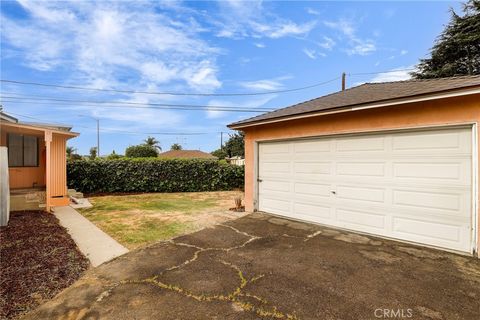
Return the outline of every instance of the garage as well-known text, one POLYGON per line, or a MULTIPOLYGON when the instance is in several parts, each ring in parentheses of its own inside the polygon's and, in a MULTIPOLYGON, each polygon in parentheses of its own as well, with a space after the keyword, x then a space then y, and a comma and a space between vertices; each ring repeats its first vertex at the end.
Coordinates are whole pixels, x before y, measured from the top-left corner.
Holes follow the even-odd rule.
POLYGON ((479 227, 479 151, 478 125, 480 121, 480 76, 462 76, 447 78, 367 83, 302 102, 230 124, 229 128, 242 131, 245 135, 245 207, 247 211, 258 211, 300 220, 455 252, 477 256, 480 244, 479 227))
POLYGON ((471 177, 472 155, 471 128, 461 128, 351 135, 260 143, 259 148, 258 194, 259 210, 292 218, 381 236, 467 252, 472 251, 472 184, 471 177))

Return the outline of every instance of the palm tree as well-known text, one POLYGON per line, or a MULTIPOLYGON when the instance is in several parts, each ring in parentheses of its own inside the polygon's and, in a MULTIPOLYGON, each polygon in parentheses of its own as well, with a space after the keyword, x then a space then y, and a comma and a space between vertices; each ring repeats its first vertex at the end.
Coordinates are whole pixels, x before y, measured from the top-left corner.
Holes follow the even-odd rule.
POLYGON ((74 155, 77 150, 77 149, 71 146, 67 146, 66 149, 66 154, 68 159, 72 159, 73 153, 74 155))
POLYGON ((148 136, 144 141, 144 144, 150 146, 151 146, 159 150, 159 151, 163 151, 162 150, 159 144, 160 143, 156 138, 148 136))

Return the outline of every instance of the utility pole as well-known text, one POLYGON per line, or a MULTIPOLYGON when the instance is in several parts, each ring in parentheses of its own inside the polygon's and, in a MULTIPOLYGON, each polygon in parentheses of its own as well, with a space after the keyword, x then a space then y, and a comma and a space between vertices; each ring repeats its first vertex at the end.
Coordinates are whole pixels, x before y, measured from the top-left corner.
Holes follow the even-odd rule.
POLYGON ((223 150, 223 132, 221 132, 221 139, 220 146, 220 150, 223 150))
POLYGON ((346 74, 344 71, 342 74, 342 91, 345 91, 346 87, 346 74))
POLYGON ((90 118, 95 120, 97 124, 97 156, 100 157, 100 129, 99 118, 94 117, 86 115, 77 115, 80 117, 85 117, 90 118))
POLYGON ((100 133, 99 120, 100 119, 96 118, 97 124, 97 154, 99 158, 100 156, 100 133))

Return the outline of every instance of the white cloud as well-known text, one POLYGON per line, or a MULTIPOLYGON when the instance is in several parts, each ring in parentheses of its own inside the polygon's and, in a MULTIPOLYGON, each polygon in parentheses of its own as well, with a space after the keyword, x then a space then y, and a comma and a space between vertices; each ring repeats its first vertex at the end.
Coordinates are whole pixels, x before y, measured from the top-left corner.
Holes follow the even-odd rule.
POLYGON ((197 68, 191 68, 185 71, 185 76, 190 86, 197 89, 202 90, 203 88, 207 89, 216 89, 221 87, 222 83, 217 79, 216 74, 217 72, 216 67, 212 66, 209 61, 205 60, 200 63, 197 68))
POLYGON ((220 19, 211 20, 211 23, 219 30, 216 35, 219 37, 224 37, 238 39, 249 37, 256 38, 269 38, 276 39, 291 36, 302 36, 307 34, 316 26, 316 21, 311 21, 299 23, 286 19, 282 18, 266 9, 265 9, 262 1, 233 1, 222 1, 218 2, 221 12, 220 19))
POLYGON ((324 41, 320 43, 319 42, 319 46, 325 49, 329 50, 333 49, 333 48, 336 44, 336 42, 332 39, 330 37, 324 36, 323 39, 324 41))
POLYGON ((255 43, 254 45, 258 48, 264 48, 267 46, 263 43, 255 43))
POLYGON ((68 20, 72 21, 75 20, 75 15, 71 11, 67 9, 63 9, 52 7, 46 7, 41 4, 37 1, 21 0, 16 0, 20 5, 26 9, 34 16, 52 23, 68 20))
POLYGON ((276 81, 270 80, 257 80, 259 81, 244 82, 240 85, 248 89, 261 90, 269 91, 276 90, 282 88, 282 84, 276 81))
POLYGON ((404 49, 400 51, 400 55, 405 55, 409 52, 408 51, 404 49))
POLYGON ((304 48, 303 51, 308 57, 312 59, 316 59, 315 50, 311 50, 311 49, 304 48))
POLYGON ((367 55, 377 50, 375 41, 371 39, 363 39, 357 36, 357 30, 354 25, 353 21, 342 18, 336 21, 324 21, 324 25, 332 29, 339 31, 342 35, 346 37, 348 46, 344 51, 349 55, 367 55))
POLYGON ((305 48, 303 49, 303 53, 309 57, 311 59, 315 59, 319 57, 325 57, 328 55, 323 52, 318 51, 316 50, 305 48))
POLYGON ((276 27, 270 28, 271 31, 268 34, 268 36, 275 39, 275 38, 279 38, 287 36, 297 35, 301 35, 305 34, 309 32, 313 29, 316 24, 316 22, 312 22, 301 24, 296 24, 292 22, 287 22, 287 23, 280 25, 276 27))
POLYGON ((390 70, 389 72, 381 73, 377 75, 369 81, 372 82, 381 82, 400 81, 407 80, 411 78, 410 74, 411 70, 409 71, 404 70, 407 69, 412 69, 413 67, 414 66, 410 66, 406 67, 401 67, 390 70))
POLYGON ((2 42, 19 49, 17 58, 29 67, 42 71, 71 70, 68 78, 77 84, 80 80, 85 85, 102 84, 107 87, 122 85, 117 79, 127 74, 137 83, 148 85, 150 83, 164 84, 175 81, 191 89, 211 91, 221 87, 216 60, 220 50, 203 41, 197 32, 204 32, 201 27, 193 27, 197 24, 191 17, 171 18, 162 13, 153 5, 145 5, 141 3, 81 2, 32 2, 23 0, 19 3, 30 15, 27 22, 16 22, 2 14, 2 42))
POLYGON ((308 14, 314 15, 316 16, 320 15, 320 12, 316 10, 311 8, 307 8, 306 10, 308 14))
POLYGON ((278 90, 283 88, 283 84, 280 82, 291 78, 288 76, 281 76, 283 77, 278 77, 270 79, 265 79, 254 81, 250 81, 240 82, 239 84, 243 87, 250 90, 265 91, 273 91, 278 90))
POLYGON ((352 22, 348 20, 344 19, 340 19, 336 21, 324 21, 324 25, 325 25, 330 28, 335 29, 340 31, 347 36, 352 37, 353 37, 356 30, 355 29, 352 22))
POLYGON ((363 55, 361 56, 367 55, 375 51, 376 51, 376 46, 374 42, 370 40, 358 40, 358 39, 354 41, 356 43, 350 48, 346 49, 347 54, 350 55, 363 55))

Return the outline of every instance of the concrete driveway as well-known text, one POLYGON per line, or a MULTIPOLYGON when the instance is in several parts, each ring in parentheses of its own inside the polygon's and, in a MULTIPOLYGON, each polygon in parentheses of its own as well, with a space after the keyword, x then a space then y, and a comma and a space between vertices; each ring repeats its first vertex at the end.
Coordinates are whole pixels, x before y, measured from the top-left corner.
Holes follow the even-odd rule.
POLYGON ((71 287, 26 317, 28 319, 275 319, 388 319, 394 318, 425 319, 478 319, 480 315, 480 260, 443 252, 287 220, 263 214, 253 214, 227 223, 166 242, 162 242, 136 250, 91 270, 71 287))

